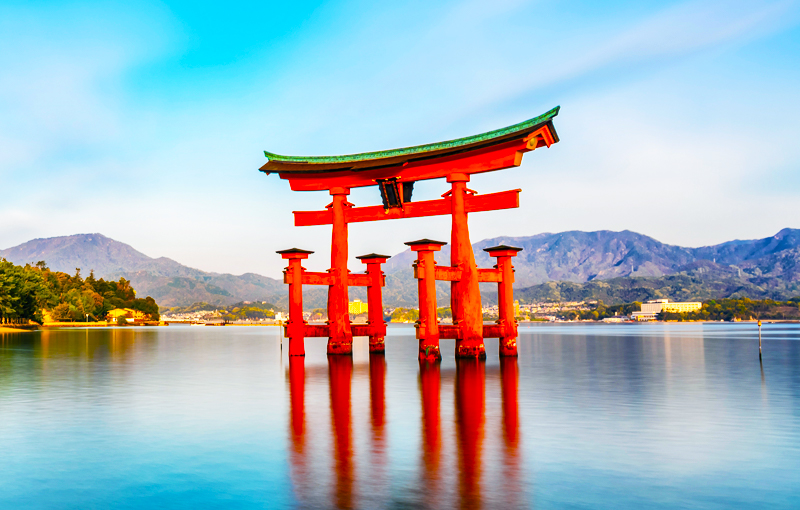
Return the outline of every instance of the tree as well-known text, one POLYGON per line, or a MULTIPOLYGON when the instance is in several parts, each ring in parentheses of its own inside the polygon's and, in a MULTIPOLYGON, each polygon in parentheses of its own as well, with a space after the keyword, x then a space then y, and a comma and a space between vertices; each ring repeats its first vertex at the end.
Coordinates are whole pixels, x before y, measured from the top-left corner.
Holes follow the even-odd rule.
POLYGON ((415 321, 419 319, 419 311, 415 309, 398 308, 393 311, 391 318, 391 322, 411 322, 415 321))
POLYGON ((56 321, 61 322, 68 322, 73 320, 73 318, 70 306, 68 303, 61 303, 54 308, 51 314, 52 318, 56 321))
MULTIPOLYGON (((135 291, 128 280, 121 278, 117 281, 107 281, 95 278, 93 271, 83 280, 80 268, 76 268, 75 275, 51 271, 43 260, 33 265, 17 266, 0 258, 0 319, 27 319, 43 322, 42 309, 52 310, 53 318, 58 321, 83 320, 88 316, 93 320, 105 316, 108 311, 115 308, 131 308, 147 314, 151 320, 160 320, 158 305, 152 297, 136 298, 135 291)), ((256 311, 257 314, 266 315, 265 311, 256 311)))
POLYGON ((149 315, 150 320, 156 321, 160 319, 159 308, 155 300, 149 296, 143 299, 136 299, 131 303, 130 308, 140 311, 149 315))
POLYGON ((40 270, 34 266, 27 265, 23 267, 14 265, 4 259, 0 259, 0 318, 7 319, 30 319, 38 322, 42 321, 41 309, 43 305, 49 298, 49 291, 42 277, 40 270))

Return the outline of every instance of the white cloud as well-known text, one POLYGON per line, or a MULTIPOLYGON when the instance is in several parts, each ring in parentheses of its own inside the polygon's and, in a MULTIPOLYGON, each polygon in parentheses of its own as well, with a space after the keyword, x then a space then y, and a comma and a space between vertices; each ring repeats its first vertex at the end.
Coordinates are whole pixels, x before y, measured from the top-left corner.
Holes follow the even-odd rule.
MULTIPOLYGON (((74 150, 102 151, 102 145, 117 141, 124 133, 125 113, 121 101, 123 93, 121 82, 133 68, 164 52, 167 42, 163 36, 167 19, 154 8, 136 11, 120 5, 90 6, 48 9, 0 7, 0 109, 0 139, 23 149, 15 151, 14 166, 34 165, 41 172, 48 157, 69 158, 74 150)), ((10 160, 2 161, 4 173, 9 171, 10 160)))
MULTIPOLYGON (((14 44, 15 54, 0 56, 0 138, 0 177, 16 191, 0 205, 0 248, 36 237, 96 231, 128 243, 151 256, 167 256, 201 269, 232 272, 254 271, 276 276, 283 264, 273 250, 294 246, 317 250, 310 267, 323 269, 328 258, 329 228, 293 228, 291 210, 319 209, 329 201, 325 193, 291 193, 285 181, 258 173, 262 149, 291 153, 340 153, 428 142, 488 130, 537 114, 559 102, 565 107, 556 122, 563 141, 555 147, 527 155, 523 168, 477 177, 473 187, 482 192, 524 187, 522 210, 472 215, 473 239, 571 229, 634 229, 672 243, 703 244, 751 235, 755 237, 792 216, 794 195, 772 200, 747 185, 750 175, 766 176, 800 159, 794 148, 798 128, 781 120, 780 110, 768 113, 776 136, 756 140, 742 133, 735 113, 750 111, 765 97, 783 98, 785 115, 796 111, 791 88, 799 79, 759 92, 720 73, 732 65, 708 54, 735 52, 737 46, 796 22, 796 3, 688 2, 643 16, 609 14, 599 23, 548 4, 510 1, 503 4, 478 2, 408 11, 395 3, 348 17, 331 5, 294 33, 294 38, 221 68, 209 70, 177 69, 167 91, 156 80, 134 79, 135 71, 177 51, 180 32, 165 15, 134 13, 71 15, 60 30, 55 27, 58 16, 30 21, 37 29, 28 34, 0 35, 0 45, 14 44), (757 209, 730 222, 730 211, 746 201, 757 209), (647 217, 642 210, 668 210, 672 216, 647 217), (111 20, 93 33, 89 20, 111 20), (710 63, 720 68, 704 74, 710 63)), ((447 218, 352 226, 351 254, 401 251, 404 241, 423 236, 448 239, 447 218)), ((444 183, 420 183, 416 196, 431 198, 444 191, 444 183)), ((351 201, 361 205, 378 203, 376 191, 354 191, 351 201)), ((739 77, 750 69, 745 65, 730 74, 739 77)))

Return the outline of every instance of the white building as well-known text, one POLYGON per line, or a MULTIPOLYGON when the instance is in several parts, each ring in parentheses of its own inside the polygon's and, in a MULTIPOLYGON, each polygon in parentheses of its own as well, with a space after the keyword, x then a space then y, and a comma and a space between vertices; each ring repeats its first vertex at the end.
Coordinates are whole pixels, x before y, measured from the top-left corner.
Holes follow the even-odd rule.
POLYGON ((702 302, 671 302, 667 299, 660 299, 656 300, 651 300, 641 305, 641 312, 632 312, 632 319, 639 321, 644 321, 655 320, 656 316, 663 311, 674 313, 686 313, 700 310, 702 307, 702 302))

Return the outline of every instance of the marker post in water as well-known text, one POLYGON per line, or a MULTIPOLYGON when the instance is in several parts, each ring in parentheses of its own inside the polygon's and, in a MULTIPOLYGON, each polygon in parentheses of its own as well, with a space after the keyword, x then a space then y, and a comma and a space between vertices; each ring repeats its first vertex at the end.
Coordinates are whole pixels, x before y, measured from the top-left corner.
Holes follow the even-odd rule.
POLYGON ((761 327, 762 323, 761 320, 758 320, 758 329, 759 349, 759 359, 761 362, 762 358, 762 348, 761 331, 761 327))

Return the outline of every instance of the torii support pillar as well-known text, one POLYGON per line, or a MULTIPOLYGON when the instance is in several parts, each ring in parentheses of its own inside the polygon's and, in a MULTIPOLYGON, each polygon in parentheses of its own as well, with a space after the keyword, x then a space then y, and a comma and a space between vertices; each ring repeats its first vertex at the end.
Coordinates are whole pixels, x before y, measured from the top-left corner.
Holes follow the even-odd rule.
POLYGON ((522 248, 501 245, 484 249, 489 255, 498 259, 495 268, 500 272, 500 280, 498 284, 498 299, 499 317, 497 322, 500 326, 501 335, 499 339, 499 356, 518 356, 517 347, 517 342, 518 331, 513 301, 513 292, 514 272, 511 260, 522 248))
POLYGON ((367 286, 368 322, 370 332, 369 339, 369 352, 372 354, 385 354, 385 347, 386 325, 383 316, 382 293, 381 287, 384 285, 384 274, 381 269, 381 265, 391 256, 375 254, 373 254, 355 257, 363 262, 367 266, 366 273, 370 284, 367 286))
POLYGON ((289 339, 289 356, 305 356, 304 345, 304 340, 306 324, 303 318, 302 288, 303 272, 301 261, 314 252, 295 248, 276 252, 289 261, 289 265, 284 271, 284 279, 289 285, 289 319, 286 325, 286 335, 289 339))
MULTIPOLYGON (((285 336, 290 338, 290 356, 304 356, 303 342, 305 337, 329 337, 328 354, 351 354, 353 350, 331 353, 332 324, 337 321, 331 319, 330 314, 328 324, 324 325, 309 325, 303 319, 302 285, 324 285, 330 288, 334 286, 333 272, 312 272, 304 270, 300 261, 307 258, 312 251, 293 248, 289 250, 279 251, 283 258, 289 260, 289 266, 284 271, 284 283, 289 284, 289 319, 285 325, 285 336)), ((384 275, 380 267, 390 257, 385 255, 372 254, 359 257, 367 266, 367 273, 348 274, 345 281, 348 286, 362 286, 368 288, 369 324, 350 325, 346 307, 344 319, 355 336, 368 336, 370 340, 370 352, 383 354, 386 325, 383 321, 381 287, 385 285, 384 275)))
POLYGON ((419 323, 417 327, 417 337, 419 341, 419 360, 441 360, 437 308, 434 251, 440 251, 442 246, 447 243, 426 239, 404 243, 417 253, 418 258, 414 265, 415 276, 418 280, 419 298, 419 323))

